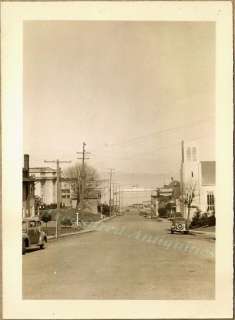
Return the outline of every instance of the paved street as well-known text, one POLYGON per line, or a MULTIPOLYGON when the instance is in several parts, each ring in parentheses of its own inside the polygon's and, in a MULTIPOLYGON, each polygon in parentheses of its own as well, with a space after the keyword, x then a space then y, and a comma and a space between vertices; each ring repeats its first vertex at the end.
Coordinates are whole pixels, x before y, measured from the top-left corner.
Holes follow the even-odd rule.
POLYGON ((135 213, 127 213, 123 216, 119 216, 101 224, 96 231, 84 234, 71 236, 55 241, 50 241, 46 249, 28 252, 23 258, 23 297, 27 299, 214 299, 214 253, 215 241, 198 235, 170 234, 168 230, 170 223, 166 221, 147 220, 135 213))

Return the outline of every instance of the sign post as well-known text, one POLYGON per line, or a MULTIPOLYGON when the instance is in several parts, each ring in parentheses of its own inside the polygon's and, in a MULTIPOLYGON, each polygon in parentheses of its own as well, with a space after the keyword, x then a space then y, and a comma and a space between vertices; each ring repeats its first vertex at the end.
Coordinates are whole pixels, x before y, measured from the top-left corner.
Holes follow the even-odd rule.
POLYGON ((79 220, 80 210, 79 208, 77 213, 76 211, 76 213, 77 217, 76 222, 78 228, 79 220))

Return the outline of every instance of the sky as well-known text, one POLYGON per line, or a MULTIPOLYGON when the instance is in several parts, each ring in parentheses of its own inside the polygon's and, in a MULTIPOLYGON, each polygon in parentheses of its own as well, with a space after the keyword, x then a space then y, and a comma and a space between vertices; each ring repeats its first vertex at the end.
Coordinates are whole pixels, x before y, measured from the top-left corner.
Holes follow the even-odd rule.
POLYGON ((24 57, 23 66, 24 100, 23 121, 24 153, 30 154, 30 166, 44 166, 43 160, 69 160, 76 161, 77 156, 76 152, 81 151, 83 140, 87 145, 87 151, 91 152, 89 163, 102 173, 113 167, 118 172, 135 174, 179 175, 180 159, 181 154, 180 145, 181 140, 198 143, 200 150, 201 160, 214 160, 215 86, 215 24, 208 22, 168 22, 72 21, 26 21, 24 25, 24 57))

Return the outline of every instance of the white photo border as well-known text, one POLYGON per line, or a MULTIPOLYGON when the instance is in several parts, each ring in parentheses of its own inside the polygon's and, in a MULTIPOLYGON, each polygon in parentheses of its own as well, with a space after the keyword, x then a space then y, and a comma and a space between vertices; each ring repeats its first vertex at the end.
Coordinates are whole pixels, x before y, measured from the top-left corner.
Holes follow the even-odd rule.
POLYGON ((97 1, 59 2, 1 2, 2 44, 2 142, 2 205, 3 245, 3 319, 112 319, 181 318, 232 318, 233 314, 233 157, 233 72, 232 3, 227 1, 140 1, 101 2, 97 1), (22 135, 23 122, 23 23, 27 20, 68 20, 151 21, 212 21, 216 23, 216 181, 217 185, 216 190, 217 197, 216 202, 217 221, 216 236, 216 300, 210 300, 107 300, 22 300, 22 293, 21 212, 22 201, 23 133, 22 135))

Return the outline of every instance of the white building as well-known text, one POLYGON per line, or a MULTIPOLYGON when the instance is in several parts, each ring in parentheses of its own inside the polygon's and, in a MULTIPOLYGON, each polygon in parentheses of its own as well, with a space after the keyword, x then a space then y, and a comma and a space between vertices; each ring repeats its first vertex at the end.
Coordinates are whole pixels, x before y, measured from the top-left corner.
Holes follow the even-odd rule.
MULTIPOLYGON (((184 148, 183 176, 184 188, 184 194, 189 196, 193 194, 194 198, 193 199, 192 206, 198 207, 202 212, 215 212, 216 185, 216 161, 212 160, 207 161, 203 156, 199 154, 199 149, 197 145, 192 143, 190 144, 186 144, 184 148)), ((195 210, 191 210, 191 217, 195 210)))
POLYGON ((47 205, 51 204, 55 204, 57 201, 57 193, 56 174, 56 170, 49 167, 34 167, 36 168, 31 168, 29 169, 30 175, 34 177, 35 179, 35 195, 39 197, 43 203, 47 205))
POLYGON ((200 188, 199 201, 200 207, 204 212, 208 212, 215 211, 216 186, 216 162, 214 161, 201 161, 200 164, 200 174, 199 178, 200 184, 199 182, 200 188))

